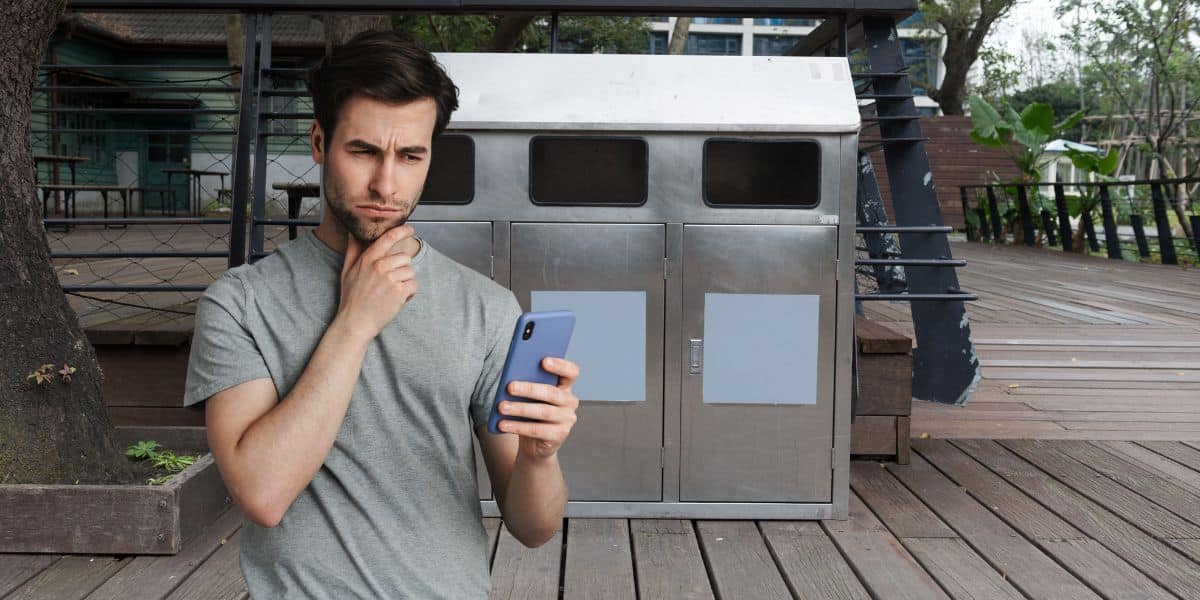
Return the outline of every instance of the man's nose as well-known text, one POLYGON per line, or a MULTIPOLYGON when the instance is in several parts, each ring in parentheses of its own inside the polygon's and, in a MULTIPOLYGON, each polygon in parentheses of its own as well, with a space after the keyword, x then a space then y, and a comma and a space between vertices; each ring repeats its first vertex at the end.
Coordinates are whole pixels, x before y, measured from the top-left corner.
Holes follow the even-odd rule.
POLYGON ((377 197, 384 201, 390 201, 397 191, 397 183, 396 178, 398 174, 397 161, 394 157, 385 157, 378 162, 373 172, 370 184, 370 191, 377 197))

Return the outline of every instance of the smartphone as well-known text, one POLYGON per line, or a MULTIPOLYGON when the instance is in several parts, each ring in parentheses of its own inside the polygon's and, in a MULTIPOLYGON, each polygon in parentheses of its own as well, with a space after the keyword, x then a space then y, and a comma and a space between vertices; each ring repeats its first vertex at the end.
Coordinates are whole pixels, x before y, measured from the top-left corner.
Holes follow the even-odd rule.
POLYGON ((495 434, 504 433, 497 428, 501 418, 519 421, 529 421, 522 417, 502 415, 499 411, 500 403, 504 401, 534 402, 525 398, 513 397, 506 392, 510 381, 521 381, 557 385, 558 376, 542 369, 542 360, 547 357, 564 358, 567 351, 575 322, 575 313, 564 311, 527 312, 522 314, 516 322, 496 396, 488 419, 488 432, 495 434))

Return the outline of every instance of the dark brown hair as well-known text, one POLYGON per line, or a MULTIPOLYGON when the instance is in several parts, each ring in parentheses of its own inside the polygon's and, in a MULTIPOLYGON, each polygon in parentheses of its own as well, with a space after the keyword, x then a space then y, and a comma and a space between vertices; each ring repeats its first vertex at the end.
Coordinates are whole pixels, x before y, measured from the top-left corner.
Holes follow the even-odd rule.
POLYGON ((362 95, 385 103, 402 104, 423 98, 431 98, 437 106, 437 117, 433 133, 434 138, 446 128, 452 112, 458 108, 458 89, 432 55, 414 39, 406 34, 392 31, 377 31, 358 34, 344 44, 337 47, 307 74, 307 86, 312 98, 315 118, 324 132, 326 148, 333 135, 342 107, 352 95, 362 95))

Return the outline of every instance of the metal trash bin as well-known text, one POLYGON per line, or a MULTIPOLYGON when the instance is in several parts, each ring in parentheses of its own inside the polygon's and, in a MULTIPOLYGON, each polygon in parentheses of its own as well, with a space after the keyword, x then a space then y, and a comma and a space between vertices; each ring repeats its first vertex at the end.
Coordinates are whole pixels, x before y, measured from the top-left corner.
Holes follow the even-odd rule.
MULTIPOLYGON (((560 457, 571 495, 567 516, 794 519, 840 518, 847 514, 853 295, 855 168, 859 115, 845 58, 486 54, 441 54, 437 56, 461 90, 460 107, 443 138, 458 140, 453 151, 434 147, 431 181, 412 221, 433 246, 511 287, 525 310, 573 309, 579 319, 568 355, 585 369, 574 390, 581 400, 578 422, 560 457), (458 187, 459 194, 430 192, 458 187)), ((499 515, 495 502, 484 500, 484 514, 499 515)))

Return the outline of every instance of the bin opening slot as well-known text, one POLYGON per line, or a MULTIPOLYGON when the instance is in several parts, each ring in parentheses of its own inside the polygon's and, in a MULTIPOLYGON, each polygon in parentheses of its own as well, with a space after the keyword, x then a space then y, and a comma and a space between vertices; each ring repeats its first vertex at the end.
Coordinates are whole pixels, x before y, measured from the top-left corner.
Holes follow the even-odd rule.
POLYGON ((819 205, 820 157, 819 144, 810 140, 750 140, 710 139, 705 142, 703 164, 703 192, 706 205, 724 208, 811 208, 819 205))
POLYGON ((645 140, 635 138, 539 136, 532 139, 530 144, 530 193, 532 202, 541 205, 638 206, 646 201, 648 186, 648 150, 645 140))
POLYGON ((473 139, 469 136, 444 134, 434 139, 432 143, 432 159, 424 188, 419 201, 420 204, 459 205, 468 204, 472 201, 474 193, 475 152, 473 139))

